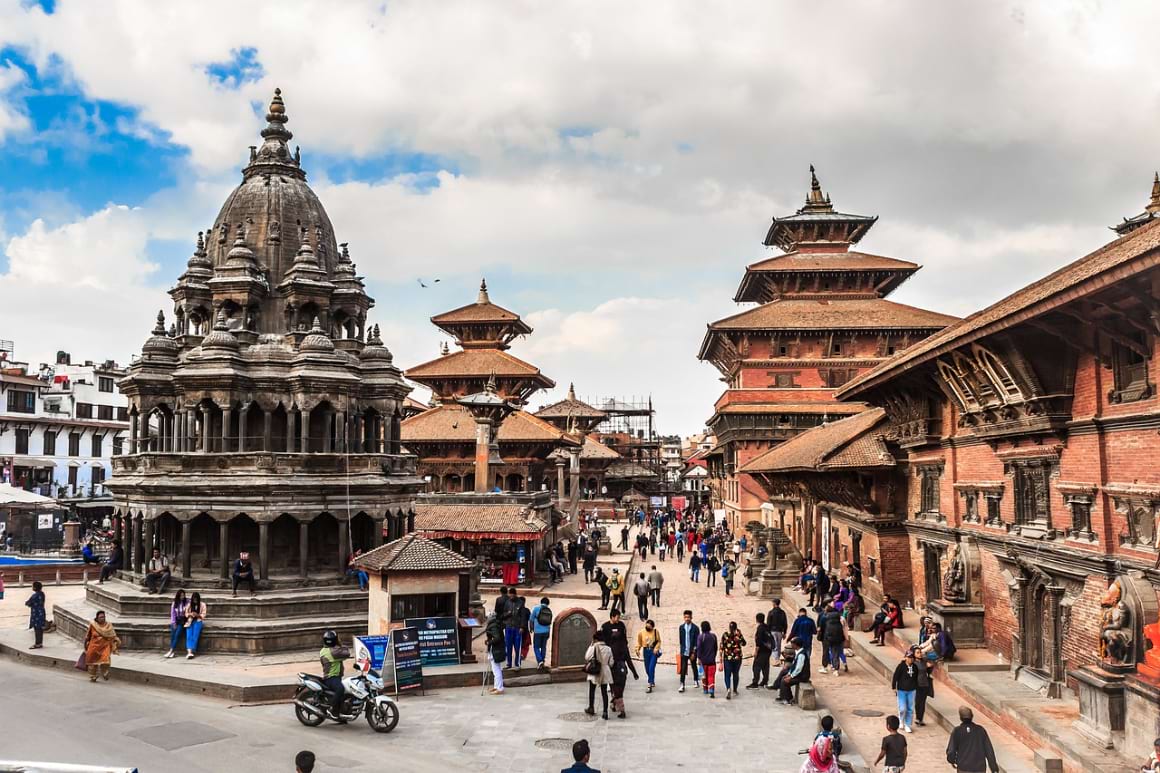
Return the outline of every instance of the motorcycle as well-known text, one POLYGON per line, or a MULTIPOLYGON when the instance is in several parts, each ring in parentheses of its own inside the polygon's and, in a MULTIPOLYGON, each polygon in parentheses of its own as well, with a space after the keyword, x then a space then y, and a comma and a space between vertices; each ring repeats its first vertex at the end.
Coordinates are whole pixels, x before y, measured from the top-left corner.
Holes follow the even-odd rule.
POLYGON ((393 697, 386 694, 381 674, 370 668, 367 672, 357 671, 351 676, 343 678, 344 697, 336 717, 330 705, 333 693, 325 687, 322 676, 303 673, 298 674, 298 688, 294 701, 296 716, 301 723, 309 727, 317 727, 327 719, 342 723, 356 720, 363 713, 368 724, 377 733, 390 733, 399 722, 399 708, 393 697))

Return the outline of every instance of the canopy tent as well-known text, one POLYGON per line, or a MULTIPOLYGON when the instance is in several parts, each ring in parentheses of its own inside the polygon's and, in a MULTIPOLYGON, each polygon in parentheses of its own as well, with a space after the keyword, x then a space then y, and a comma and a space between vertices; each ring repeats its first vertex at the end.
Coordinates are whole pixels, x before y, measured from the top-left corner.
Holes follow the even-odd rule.
POLYGON ((6 484, 0 484, 0 507, 51 508, 59 506, 56 500, 6 484))

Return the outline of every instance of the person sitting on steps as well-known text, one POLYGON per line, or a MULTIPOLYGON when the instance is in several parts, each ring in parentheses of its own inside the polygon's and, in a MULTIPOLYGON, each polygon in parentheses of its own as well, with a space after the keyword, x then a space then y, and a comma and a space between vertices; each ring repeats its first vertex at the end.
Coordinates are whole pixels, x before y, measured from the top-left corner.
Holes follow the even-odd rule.
POLYGON ((244 583, 248 584, 251 596, 255 596, 255 580, 254 569, 248 552, 243 551, 239 553, 239 558, 235 561, 232 573, 232 595, 236 597, 239 584, 244 583))

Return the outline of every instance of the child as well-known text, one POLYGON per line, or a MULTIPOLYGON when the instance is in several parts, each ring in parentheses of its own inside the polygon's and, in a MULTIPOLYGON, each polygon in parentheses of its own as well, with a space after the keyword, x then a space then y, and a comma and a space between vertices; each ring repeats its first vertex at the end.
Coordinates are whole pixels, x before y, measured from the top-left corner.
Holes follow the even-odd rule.
POLYGON ((841 730, 834 731, 834 718, 827 714, 820 719, 821 730, 815 737, 815 741, 819 738, 825 736, 830 738, 832 743, 831 748, 835 759, 840 756, 842 751, 841 730))
POLYGON ((907 743, 905 737, 899 733, 900 722, 897 715, 886 716, 886 723, 888 734, 883 738, 880 752, 874 764, 875 766, 885 758, 885 766, 882 773, 903 773, 904 767, 907 757, 907 743))

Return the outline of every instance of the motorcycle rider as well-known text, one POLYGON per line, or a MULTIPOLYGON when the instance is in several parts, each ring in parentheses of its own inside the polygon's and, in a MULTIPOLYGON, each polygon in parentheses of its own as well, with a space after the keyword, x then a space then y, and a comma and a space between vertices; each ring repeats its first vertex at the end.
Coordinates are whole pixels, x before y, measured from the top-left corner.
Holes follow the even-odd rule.
POLYGON ((326 630, 321 638, 323 646, 320 651, 320 660, 322 667, 323 684, 332 694, 331 710, 335 720, 340 720, 340 710, 345 692, 342 680, 344 668, 343 660, 351 656, 350 649, 340 645, 337 633, 333 630, 326 630))

